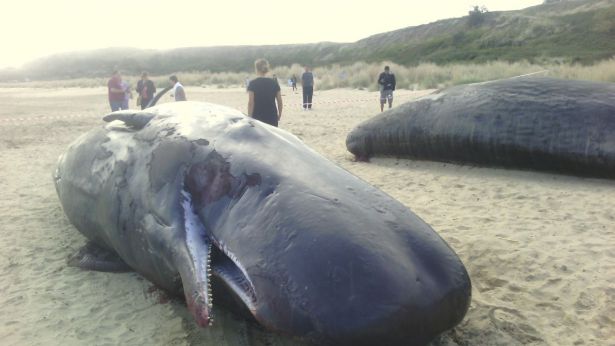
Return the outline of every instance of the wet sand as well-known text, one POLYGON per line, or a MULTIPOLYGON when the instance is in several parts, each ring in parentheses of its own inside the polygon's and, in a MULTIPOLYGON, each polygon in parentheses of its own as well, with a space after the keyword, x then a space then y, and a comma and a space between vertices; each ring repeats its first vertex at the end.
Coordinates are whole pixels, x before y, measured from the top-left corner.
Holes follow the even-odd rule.
MULTIPOLYGON (((283 86, 286 107, 280 127, 296 135, 321 154, 401 201, 427 222, 450 244, 465 264, 473 283, 473 300, 467 316, 459 326, 435 340, 433 345, 615 345, 615 181, 582 178, 533 172, 484 168, 390 158, 378 158, 369 163, 354 162, 344 145, 346 135, 355 125, 379 112, 378 93, 355 90, 316 91, 314 111, 305 112, 300 109, 301 95, 283 86)), ((88 272, 66 266, 66 258, 82 246, 86 240, 66 221, 50 178, 57 158, 77 136, 102 123, 101 117, 108 112, 105 89, 6 89, 0 89, 0 236, 0 344, 8 345, 298 345, 297 341, 267 333, 216 307, 216 326, 208 329, 197 328, 181 302, 168 297, 135 273, 119 274, 88 272)), ((243 89, 189 88, 187 92, 188 99, 222 104, 245 111, 248 96, 243 89)), ((396 105, 426 93, 398 90, 396 94, 396 105)))

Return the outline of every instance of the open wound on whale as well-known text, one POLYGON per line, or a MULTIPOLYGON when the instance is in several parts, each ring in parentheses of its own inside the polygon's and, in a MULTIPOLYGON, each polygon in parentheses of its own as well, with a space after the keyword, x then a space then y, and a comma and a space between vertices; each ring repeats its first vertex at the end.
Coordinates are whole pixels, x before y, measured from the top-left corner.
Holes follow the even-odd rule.
POLYGON ((188 308, 200 326, 207 326, 213 323, 212 309, 213 305, 212 276, 217 278, 251 311, 255 310, 255 295, 254 288, 244 269, 233 254, 218 240, 207 229, 199 217, 198 210, 225 197, 238 198, 245 192, 246 188, 261 181, 257 175, 245 175, 241 178, 236 178, 230 174, 229 164, 217 153, 213 150, 203 162, 193 165, 189 170, 184 183, 181 200, 184 217, 185 240, 186 246, 186 257, 179 260, 186 262, 178 264, 188 308))

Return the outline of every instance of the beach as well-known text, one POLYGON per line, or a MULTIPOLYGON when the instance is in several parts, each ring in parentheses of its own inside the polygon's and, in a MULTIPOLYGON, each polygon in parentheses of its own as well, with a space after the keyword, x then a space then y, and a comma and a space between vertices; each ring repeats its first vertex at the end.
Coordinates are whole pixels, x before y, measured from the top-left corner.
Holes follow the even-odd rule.
MULTIPOLYGON (((392 158, 375 158, 368 162, 356 162, 344 146, 347 133, 359 123, 379 113, 378 92, 338 89, 315 92, 313 111, 301 110, 301 89, 295 92, 283 85, 285 109, 279 127, 295 135, 325 157, 400 201, 434 228, 458 255, 468 270, 473 285, 471 306, 465 318, 457 327, 434 340, 433 345, 615 345, 615 181, 526 171, 499 169, 392 158)), ((205 329, 197 327, 182 301, 168 296, 136 273, 116 274, 84 271, 66 265, 66 259, 85 244, 85 238, 69 223, 62 210, 51 178, 58 157, 80 134, 103 124, 101 117, 110 112, 105 88, 0 88, 0 236, 0 344, 8 345, 299 345, 297 341, 261 330, 217 307, 215 326, 205 329)), ((217 103, 246 112, 248 96, 243 88, 186 87, 188 100, 217 103)), ((431 90, 398 90, 395 94, 395 106, 426 94, 431 90)))

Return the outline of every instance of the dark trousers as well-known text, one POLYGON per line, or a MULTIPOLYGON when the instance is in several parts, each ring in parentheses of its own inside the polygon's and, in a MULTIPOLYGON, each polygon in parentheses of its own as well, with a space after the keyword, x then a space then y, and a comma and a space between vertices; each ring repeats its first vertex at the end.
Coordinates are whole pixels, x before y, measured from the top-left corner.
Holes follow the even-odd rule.
POLYGON ((147 100, 141 99, 141 108, 142 110, 146 108, 147 108, 147 106, 151 100, 152 99, 145 99, 147 100))
POLYGON ((306 109, 306 108, 311 110, 312 106, 313 86, 305 86, 302 88, 303 92, 303 108, 306 109))

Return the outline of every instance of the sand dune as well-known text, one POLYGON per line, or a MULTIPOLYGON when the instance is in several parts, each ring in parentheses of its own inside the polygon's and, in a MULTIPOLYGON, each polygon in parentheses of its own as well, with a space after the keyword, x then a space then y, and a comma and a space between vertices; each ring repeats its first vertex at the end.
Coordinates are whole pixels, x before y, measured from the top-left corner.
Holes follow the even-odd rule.
MULTIPOLYGON (((316 91, 315 109, 309 113, 300 110, 300 94, 284 89, 286 109, 280 126, 298 136, 321 154, 398 199, 431 225, 451 245, 465 264, 473 281, 473 301, 465 320, 456 328, 435 341, 434 345, 615 345, 615 182, 532 172, 482 168, 388 158, 373 159, 371 163, 353 162, 343 143, 350 128, 380 111, 376 93, 353 90, 316 91)), ((66 220, 56 196, 51 177, 57 158, 78 135, 102 123, 100 119, 108 110, 104 88, 94 89, 0 89, 0 218, 0 344, 7 345, 115 345, 121 344, 180 345, 296 345, 297 341, 266 333, 217 308, 216 326, 206 330, 196 328, 182 303, 168 297, 136 274, 112 274, 83 271, 65 266, 65 259, 84 243, 84 239, 66 220)), ((242 89, 215 89, 187 88, 188 99, 224 104, 245 111, 248 97, 242 89)), ((396 104, 427 93, 400 90, 396 94, 396 104)))

